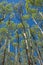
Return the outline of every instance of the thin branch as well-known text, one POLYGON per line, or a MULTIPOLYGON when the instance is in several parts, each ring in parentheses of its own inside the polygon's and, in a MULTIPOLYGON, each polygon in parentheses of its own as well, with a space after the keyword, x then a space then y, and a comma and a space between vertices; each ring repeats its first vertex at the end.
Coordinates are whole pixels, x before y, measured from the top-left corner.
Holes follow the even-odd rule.
POLYGON ((33 18, 34 23, 37 25, 38 25, 38 27, 40 30, 43 35, 43 32, 39 25, 37 23, 35 19, 33 18))

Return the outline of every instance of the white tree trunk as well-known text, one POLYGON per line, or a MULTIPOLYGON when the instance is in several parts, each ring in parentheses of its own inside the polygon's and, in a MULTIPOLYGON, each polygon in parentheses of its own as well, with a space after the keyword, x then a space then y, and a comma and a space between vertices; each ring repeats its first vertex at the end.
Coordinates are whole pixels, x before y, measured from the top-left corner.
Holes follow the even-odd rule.
POLYGON ((28 50, 28 45, 26 37, 26 33, 23 33, 23 34, 25 38, 26 47, 28 50))
POLYGON ((8 40, 8 52, 10 52, 10 40, 8 40))
POLYGON ((30 59, 29 60, 30 55, 30 52, 27 50, 29 50, 28 43, 26 35, 26 33, 23 33, 25 40, 26 47, 28 58, 28 62, 30 59))

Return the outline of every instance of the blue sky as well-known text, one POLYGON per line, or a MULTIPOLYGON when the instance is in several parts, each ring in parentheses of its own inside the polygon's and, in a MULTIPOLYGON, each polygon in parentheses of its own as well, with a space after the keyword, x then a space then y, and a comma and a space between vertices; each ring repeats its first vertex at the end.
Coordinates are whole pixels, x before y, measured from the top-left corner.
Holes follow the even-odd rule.
MULTIPOLYGON (((25 1, 26 0, 0 0, 0 2, 3 1, 7 1, 9 3, 13 3, 14 4, 19 2, 19 1, 24 3, 25 6, 25 1)), ((35 25, 34 24, 33 20, 32 19, 28 19, 30 20, 27 20, 27 23, 31 26, 35 25)), ((15 19, 12 20, 16 22, 14 23, 19 23, 19 21, 16 17, 15 19)), ((22 14, 26 14, 26 12, 25 7, 23 7, 24 13, 22 14)), ((6 21, 8 18, 8 17, 4 20, 6 21)), ((1 24, 0 27, 2 27, 1 24)))
MULTIPOLYGON (((8 1, 6 2, 15 4, 19 2, 19 1, 24 3, 25 6, 25 1, 26 0, 0 0, 0 2, 3 1, 8 1)), ((28 20, 27 19, 27 23, 31 26, 33 26, 35 24, 31 18, 28 20)), ((16 18, 14 19, 13 20, 17 23, 19 23, 18 19, 16 18)), ((26 13, 25 7, 23 7, 24 13, 25 15, 26 13)), ((9 18, 7 17, 5 20, 7 20, 9 18)))
MULTIPOLYGON (((19 2, 19 1, 24 3, 25 6, 25 0, 4 0, 7 1, 9 3, 13 3, 14 4, 19 2)), ((35 24, 32 19, 30 19, 26 22, 31 26, 33 26, 35 24)), ((17 23, 18 23, 18 21, 15 17, 14 21, 17 23)), ((24 11, 24 15, 26 12, 25 7, 23 9, 24 11)), ((43 8, 40 8, 39 6, 39 10, 42 11, 43 11, 43 8)), ((0 0, 1 1, 3 0, 0 0)), ((43 22, 42 23, 43 25, 43 22)), ((40 26, 41 28, 41 25, 40 26)))

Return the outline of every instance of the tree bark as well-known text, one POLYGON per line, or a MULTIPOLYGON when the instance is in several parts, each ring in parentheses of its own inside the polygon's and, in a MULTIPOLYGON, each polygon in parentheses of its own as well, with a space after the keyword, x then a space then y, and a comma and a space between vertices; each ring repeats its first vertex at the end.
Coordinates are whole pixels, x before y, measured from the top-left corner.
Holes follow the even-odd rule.
POLYGON ((3 58, 2 65, 4 65, 5 61, 6 50, 7 40, 6 38, 5 42, 5 46, 3 58))

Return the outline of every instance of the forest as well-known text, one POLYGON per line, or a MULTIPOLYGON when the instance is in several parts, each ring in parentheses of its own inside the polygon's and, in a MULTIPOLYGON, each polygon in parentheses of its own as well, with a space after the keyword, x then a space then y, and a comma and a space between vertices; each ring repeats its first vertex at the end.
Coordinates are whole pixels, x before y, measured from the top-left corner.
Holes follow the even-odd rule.
POLYGON ((0 65, 43 65, 43 0, 24 0, 24 2, 21 1, 23 0, 21 0, 17 3, 13 4, 15 3, 9 3, 5 0, 2 0, 0 3, 0 65), (33 25, 31 24, 33 26, 30 26, 29 22, 32 23, 32 20, 34 24, 33 25))

